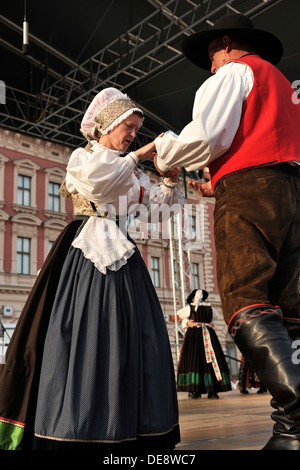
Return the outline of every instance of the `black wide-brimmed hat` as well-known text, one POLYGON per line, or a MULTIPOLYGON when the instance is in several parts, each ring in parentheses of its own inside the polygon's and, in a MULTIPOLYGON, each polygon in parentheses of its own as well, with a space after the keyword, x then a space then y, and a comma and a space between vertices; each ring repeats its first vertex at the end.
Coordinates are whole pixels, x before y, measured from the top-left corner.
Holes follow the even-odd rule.
POLYGON ((249 41, 259 55, 264 59, 270 62, 274 65, 280 61, 283 53, 283 47, 281 41, 275 36, 272 33, 255 28, 251 20, 245 15, 237 13, 230 13, 220 18, 210 29, 201 31, 190 36, 185 39, 182 44, 182 49, 184 54, 191 62, 200 67, 207 70, 211 70, 211 62, 208 53, 208 46, 211 41, 216 38, 224 35, 228 35, 235 38, 240 38, 249 41))

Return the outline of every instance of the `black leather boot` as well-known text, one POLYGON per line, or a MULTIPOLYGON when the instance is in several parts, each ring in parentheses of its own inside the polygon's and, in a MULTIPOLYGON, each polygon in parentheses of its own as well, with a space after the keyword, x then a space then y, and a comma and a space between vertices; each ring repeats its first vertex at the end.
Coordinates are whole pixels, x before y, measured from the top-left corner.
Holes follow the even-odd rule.
POLYGON ((272 395, 273 399, 271 403, 276 409, 272 416, 275 421, 273 436, 264 447, 263 450, 300 450, 300 364, 295 363, 292 359, 293 352, 292 341, 282 323, 282 314, 280 309, 273 306, 263 304, 250 306, 239 311, 232 317, 228 325, 228 330, 241 352, 248 360, 253 369, 272 395))
MULTIPOLYGON (((299 446, 298 442, 299 438, 299 432, 295 426, 295 422, 289 419, 285 412, 284 408, 277 403, 273 398, 270 403, 275 410, 271 416, 275 423, 273 430, 273 435, 263 449, 264 450, 274 450, 278 449, 281 450, 281 445, 288 445, 291 450, 294 446, 295 450, 299 450, 299 446)), ((290 338, 291 338, 292 342, 296 340, 300 340, 300 320, 283 318, 283 324, 287 331, 290 338)))
POLYGON ((239 373, 239 389, 240 393, 247 394, 249 393, 246 386, 247 378, 248 364, 244 358, 243 358, 240 366, 239 373))
POLYGON ((286 413, 283 407, 279 405, 273 398, 270 403, 272 407, 276 410, 270 415, 275 422, 273 429, 273 435, 262 449, 263 450, 300 450, 300 432, 297 428, 294 420, 290 419, 286 413))

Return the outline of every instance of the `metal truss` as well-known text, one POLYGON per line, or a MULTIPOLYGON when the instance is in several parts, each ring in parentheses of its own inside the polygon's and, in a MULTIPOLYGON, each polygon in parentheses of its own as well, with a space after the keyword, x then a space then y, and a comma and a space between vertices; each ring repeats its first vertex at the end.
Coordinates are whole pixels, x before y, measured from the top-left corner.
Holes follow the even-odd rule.
MULTIPOLYGON (((30 37, 39 47, 43 47, 57 60, 62 61, 70 70, 63 76, 59 77, 56 71, 42 67, 45 74, 44 86, 37 95, 6 86, 6 104, 0 106, 0 127, 12 130, 38 138, 72 147, 76 147, 83 144, 84 140, 78 133, 81 119, 88 105, 97 92, 108 86, 114 86, 125 92, 129 92, 154 76, 166 70, 183 59, 180 47, 183 37, 197 31, 206 24, 210 25, 229 10, 238 11, 252 17, 282 0, 232 0, 228 1, 214 0, 171 0, 164 3, 158 0, 147 0, 156 8, 153 13, 81 64, 76 64, 43 43, 38 38, 30 37)), ((148 125, 141 129, 137 145, 141 145, 157 136, 153 131, 153 123, 155 128, 177 130, 144 107, 148 125)), ((15 29, 19 28, 0 16, 0 21, 15 29)), ((42 68, 31 56, 26 58, 34 66, 42 68)), ((2 46, 12 49, 14 47, 1 40, 2 46)))
POLYGON ((180 349, 181 345, 179 340, 179 336, 183 337, 184 334, 179 323, 178 325, 177 311, 186 306, 186 298, 192 290, 191 261, 191 251, 197 249, 204 249, 204 224, 204 213, 201 209, 197 214, 199 230, 196 230, 198 236, 193 235, 189 219, 189 212, 186 194, 185 196, 185 203, 180 213, 174 216, 169 219, 169 242, 171 266, 172 289, 174 317, 175 347, 176 361, 178 362, 180 354, 180 349))

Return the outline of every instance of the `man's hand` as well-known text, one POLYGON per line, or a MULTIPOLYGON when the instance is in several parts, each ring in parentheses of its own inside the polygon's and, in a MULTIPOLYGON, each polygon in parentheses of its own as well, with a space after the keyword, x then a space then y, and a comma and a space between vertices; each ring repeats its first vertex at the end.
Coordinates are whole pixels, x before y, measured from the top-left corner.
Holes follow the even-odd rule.
POLYGON ((196 181, 188 180, 187 183, 193 187, 202 197, 213 197, 214 195, 214 191, 212 190, 211 181, 206 181, 208 182, 203 183, 196 181))

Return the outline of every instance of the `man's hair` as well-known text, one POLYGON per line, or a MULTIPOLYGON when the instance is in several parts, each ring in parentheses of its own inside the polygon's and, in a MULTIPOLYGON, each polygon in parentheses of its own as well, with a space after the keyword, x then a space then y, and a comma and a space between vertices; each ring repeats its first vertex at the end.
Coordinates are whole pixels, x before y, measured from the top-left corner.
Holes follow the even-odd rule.
POLYGON ((248 40, 240 37, 236 37, 228 34, 221 37, 216 38, 215 41, 214 46, 214 50, 220 50, 225 49, 226 46, 224 40, 224 36, 229 36, 231 40, 234 44, 234 48, 236 48, 249 52, 256 52, 254 44, 253 44, 248 40))

